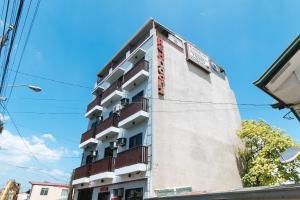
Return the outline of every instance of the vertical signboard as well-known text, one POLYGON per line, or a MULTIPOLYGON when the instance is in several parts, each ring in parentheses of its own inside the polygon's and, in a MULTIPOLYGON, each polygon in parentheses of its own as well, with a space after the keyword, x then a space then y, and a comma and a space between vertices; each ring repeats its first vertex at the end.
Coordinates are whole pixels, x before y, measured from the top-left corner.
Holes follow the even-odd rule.
POLYGON ((163 96, 164 96, 165 77, 165 73, 164 56, 164 48, 163 39, 159 36, 157 36, 157 47, 158 55, 157 53, 158 67, 158 95, 163 96))

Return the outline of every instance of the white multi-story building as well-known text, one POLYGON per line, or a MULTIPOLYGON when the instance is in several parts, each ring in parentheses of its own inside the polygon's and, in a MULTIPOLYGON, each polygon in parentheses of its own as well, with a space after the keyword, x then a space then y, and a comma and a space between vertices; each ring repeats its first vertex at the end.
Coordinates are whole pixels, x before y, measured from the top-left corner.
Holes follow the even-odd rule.
POLYGON ((93 100, 87 107, 86 116, 89 120, 88 130, 82 134, 80 146, 83 150, 83 154, 81 166, 75 169, 73 181, 75 200, 118 199, 141 199, 149 197, 177 194, 187 192, 224 190, 242 187, 237 164, 237 147, 239 143, 235 133, 240 124, 240 118, 234 94, 230 88, 224 69, 217 65, 205 54, 191 43, 151 19, 146 23, 108 63, 97 75, 98 79, 93 93, 93 100))

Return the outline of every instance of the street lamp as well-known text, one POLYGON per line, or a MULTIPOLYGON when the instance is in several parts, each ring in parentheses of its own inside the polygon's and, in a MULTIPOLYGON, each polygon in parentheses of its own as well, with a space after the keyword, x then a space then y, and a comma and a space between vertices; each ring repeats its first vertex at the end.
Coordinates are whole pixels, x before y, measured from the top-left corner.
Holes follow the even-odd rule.
MULTIPOLYGON (((42 88, 34 85, 28 84, 19 84, 17 85, 8 85, 5 87, 26 87, 34 91, 35 92, 41 92, 42 90, 42 88)), ((8 98, 4 96, 0 96, 0 102, 8 100, 6 99, 8 98)))
POLYGON ((41 92, 42 90, 43 89, 39 87, 34 85, 26 84, 20 84, 16 85, 7 85, 7 87, 26 87, 34 91, 35 92, 41 92))

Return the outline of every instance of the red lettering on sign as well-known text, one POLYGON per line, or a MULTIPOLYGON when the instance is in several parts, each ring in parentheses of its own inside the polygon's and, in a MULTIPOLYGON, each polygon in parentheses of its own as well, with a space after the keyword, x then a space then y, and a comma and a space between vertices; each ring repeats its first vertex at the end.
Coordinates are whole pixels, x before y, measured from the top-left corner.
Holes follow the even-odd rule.
POLYGON ((158 61, 158 93, 160 96, 164 96, 164 91, 165 79, 164 56, 164 51, 163 40, 159 35, 157 38, 157 49, 158 53, 157 57, 158 61))

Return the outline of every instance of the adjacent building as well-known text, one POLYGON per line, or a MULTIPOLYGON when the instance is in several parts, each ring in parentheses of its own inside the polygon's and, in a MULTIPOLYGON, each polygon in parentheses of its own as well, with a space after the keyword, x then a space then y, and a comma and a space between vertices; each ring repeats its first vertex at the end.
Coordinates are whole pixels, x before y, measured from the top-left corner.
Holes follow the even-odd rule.
POLYGON ((300 122, 300 34, 279 57, 275 61, 267 70, 254 84, 272 97, 277 101, 272 107, 280 109, 286 108, 290 109, 294 114, 300 122))
POLYGON ((224 69, 211 60, 206 54, 190 42, 184 39, 157 22, 151 19, 144 25, 108 63, 97 75, 98 79, 92 92, 93 98, 87 108, 85 116, 89 121, 87 130, 81 135, 80 147, 83 151, 81 166, 75 169, 73 177, 74 195, 74 200, 119 199, 140 199, 152 197, 186 193, 187 192, 225 190, 242 187, 237 161, 237 149, 239 142, 236 136, 236 132, 240 124, 240 118, 234 94, 229 85, 224 69))
POLYGON ((65 184, 58 183, 42 182, 30 182, 32 186, 30 191, 30 195, 29 200, 67 200, 69 189, 69 185, 65 184))

